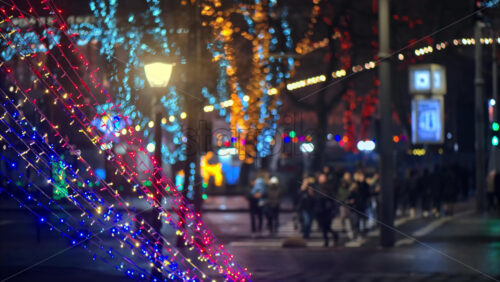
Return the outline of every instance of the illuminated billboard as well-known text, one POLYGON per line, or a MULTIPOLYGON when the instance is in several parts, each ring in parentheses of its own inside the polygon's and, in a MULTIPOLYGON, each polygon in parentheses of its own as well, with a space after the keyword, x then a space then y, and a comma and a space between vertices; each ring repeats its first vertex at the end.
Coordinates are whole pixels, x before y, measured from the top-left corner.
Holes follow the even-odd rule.
POLYGON ((409 73, 409 90, 410 94, 416 95, 421 94, 444 95, 446 92, 446 72, 444 67, 440 65, 434 64, 424 64, 420 65, 414 65, 410 66, 409 73))
POLYGON ((420 97, 416 97, 412 102, 412 144, 439 144, 444 142, 444 121, 443 119, 444 115, 443 98, 442 97, 434 97, 430 98, 420 97))

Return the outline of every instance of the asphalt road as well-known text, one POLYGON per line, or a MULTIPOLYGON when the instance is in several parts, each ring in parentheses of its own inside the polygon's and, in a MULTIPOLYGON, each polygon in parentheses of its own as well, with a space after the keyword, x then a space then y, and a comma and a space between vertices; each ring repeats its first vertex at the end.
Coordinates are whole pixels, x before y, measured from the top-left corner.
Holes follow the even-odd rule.
MULTIPOLYGON (((293 214, 283 214, 281 220, 281 230, 278 236, 271 237, 264 233, 252 236, 249 232, 249 214, 239 212, 205 213, 205 221, 234 254, 240 264, 246 266, 253 275, 255 281, 403 281, 407 282, 420 281, 493 281, 500 278, 500 217, 492 216, 478 216, 471 213, 463 212, 452 218, 436 219, 399 220, 397 240, 399 246, 388 249, 378 248, 377 232, 371 232, 366 242, 359 247, 345 247, 350 242, 342 235, 341 246, 324 248, 318 232, 314 232, 307 248, 282 248, 281 243, 288 237, 296 235, 291 219, 293 214), (416 236, 417 242, 401 234, 416 236)), ((113 268, 117 266, 110 260, 110 264, 98 259, 94 261, 88 251, 82 248, 75 248, 59 253, 69 247, 68 241, 53 232, 43 229, 40 234, 41 242, 37 242, 37 231, 34 217, 24 211, 0 210, 0 281, 28 267, 34 266, 6 281, 125 281, 130 280, 113 268)))

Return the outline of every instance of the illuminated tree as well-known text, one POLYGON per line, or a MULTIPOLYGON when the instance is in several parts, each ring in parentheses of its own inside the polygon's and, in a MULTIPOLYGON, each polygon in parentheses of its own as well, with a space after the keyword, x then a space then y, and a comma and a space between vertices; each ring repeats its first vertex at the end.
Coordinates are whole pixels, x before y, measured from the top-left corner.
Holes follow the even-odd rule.
MULTIPOLYGON (((253 163, 256 157, 264 157, 270 153, 270 149, 276 130, 276 123, 279 118, 278 110, 281 103, 277 94, 282 90, 295 65, 294 59, 285 55, 292 50, 291 31, 287 21, 288 7, 279 7, 276 1, 255 1, 250 4, 240 3, 227 7, 220 1, 215 1, 206 1, 203 5, 202 13, 207 24, 213 28, 215 40, 210 46, 213 56, 213 60, 219 64, 219 84, 217 88, 219 95, 218 101, 223 105, 227 101, 230 105, 228 112, 222 107, 217 107, 223 116, 227 116, 230 122, 240 159, 247 164, 253 163)), ((208 91, 204 93, 208 99, 216 100, 208 91)))
POLYGON ((361 48, 354 49, 355 42, 352 37, 353 32, 357 32, 353 26, 354 4, 349 1, 324 1, 314 0, 309 25, 304 37, 297 45, 296 51, 304 56, 300 59, 301 69, 320 69, 325 74, 319 80, 324 81, 310 92, 301 92, 302 96, 290 92, 286 95, 294 105, 303 110, 312 112, 316 117, 316 123, 313 140, 315 145, 313 167, 318 170, 324 163, 328 122, 328 117, 332 110, 345 100, 346 105, 344 112, 344 127, 346 134, 345 147, 349 150, 354 150, 354 125, 352 121, 352 113, 357 104, 354 85, 347 80, 342 78, 346 75, 346 71, 352 68, 353 62, 361 52, 361 48), (326 48, 315 49, 310 47, 316 42, 321 42, 321 46, 326 48), (321 63, 325 65, 324 69, 316 67, 321 63))

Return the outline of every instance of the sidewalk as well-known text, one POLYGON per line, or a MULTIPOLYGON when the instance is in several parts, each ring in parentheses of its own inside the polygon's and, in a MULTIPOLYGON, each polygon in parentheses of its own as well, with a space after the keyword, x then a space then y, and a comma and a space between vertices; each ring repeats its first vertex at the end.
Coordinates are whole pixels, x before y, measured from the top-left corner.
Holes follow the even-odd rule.
MULTIPOLYGON (((229 245, 240 263, 246 266, 253 272, 255 281, 364 281, 368 282, 383 281, 393 282, 398 281, 406 282, 423 281, 439 282, 444 281, 497 281, 500 277, 500 217, 482 217, 472 214, 465 214, 445 222, 428 233, 417 238, 420 243, 406 244, 386 249, 370 244, 357 248, 338 247, 334 248, 286 248, 263 246, 243 246, 236 244, 229 245)), ((399 227, 403 233, 411 234, 411 230, 418 230, 427 226, 409 221, 399 227)), ((436 220, 429 220, 428 225, 436 220)))
MULTIPOLYGON (((230 212, 222 213, 205 212, 203 215, 204 220, 208 225, 220 238, 231 246, 246 247, 256 247, 281 248, 284 240, 291 237, 302 237, 298 228, 298 222, 294 221, 295 213, 291 212, 284 212, 280 213, 280 226, 277 234, 271 236, 267 229, 265 217, 262 232, 254 234, 250 233, 250 217, 249 213, 236 213, 230 212)), ((455 216, 451 217, 442 217, 437 219, 432 217, 424 218, 417 213, 417 217, 413 218, 406 216, 401 216, 396 219, 394 224, 395 228, 404 227, 405 234, 417 237, 422 237, 449 221, 461 216, 469 214, 473 211, 474 205, 473 201, 457 203, 455 210, 455 216)), ((332 223, 332 230, 339 231, 340 237, 339 246, 346 247, 359 247, 364 245, 375 246, 379 246, 379 228, 374 228, 368 232, 364 241, 351 241, 347 238, 347 234, 340 232, 342 226, 339 218, 337 216, 332 223)), ((311 238, 307 240, 307 247, 323 247, 323 238, 315 221, 312 228, 311 238)), ((413 241, 404 236, 400 233, 396 233, 396 245, 411 244, 413 241)))
MULTIPOLYGON (((455 217, 435 219, 398 219, 398 229, 403 233, 415 236, 422 243, 398 244, 393 248, 383 249, 378 246, 378 235, 373 231, 364 245, 356 248, 342 246, 333 248, 323 248, 320 233, 314 232, 307 248, 282 248, 281 243, 284 238, 298 234, 293 228, 292 213, 283 213, 281 218, 282 226, 277 237, 270 238, 264 233, 256 238, 251 237, 249 232, 249 214, 239 212, 207 212, 203 215, 206 222, 216 235, 235 256, 239 264, 248 268, 253 274, 254 281, 363 281, 367 282, 384 281, 394 282, 435 281, 494 281, 474 270, 500 278, 500 217, 479 217, 470 213, 464 213, 461 207, 455 217)), ((4 278, 67 247, 67 242, 54 233, 44 230, 42 243, 36 243, 32 218, 17 212, 2 211, 5 219, 0 221, 0 277, 4 278)), ((115 271, 113 267, 100 261, 93 261, 85 249, 75 248, 40 264, 16 277, 13 281, 32 281, 39 280, 84 282, 92 280, 99 281, 128 281, 126 277, 115 271)), ((397 235, 397 241, 404 240, 405 236, 397 235)))

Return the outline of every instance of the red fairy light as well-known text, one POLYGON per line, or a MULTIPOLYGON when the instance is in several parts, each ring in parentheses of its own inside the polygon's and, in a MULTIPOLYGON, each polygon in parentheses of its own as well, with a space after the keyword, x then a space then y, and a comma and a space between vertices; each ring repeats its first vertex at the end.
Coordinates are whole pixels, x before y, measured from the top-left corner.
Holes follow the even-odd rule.
MULTIPOLYGON (((79 107, 75 105, 74 102, 71 97, 69 100, 74 104, 68 104, 66 106, 66 102, 62 101, 61 100, 61 105, 70 108, 74 107, 78 109, 79 107)), ((128 165, 121 163, 118 158, 117 160, 115 157, 114 161, 119 161, 118 164, 122 164, 122 169, 128 168, 128 165)), ((185 206, 177 206, 181 211, 185 211, 187 212, 189 211, 187 207, 185 206)), ((89 124, 89 121, 82 120, 78 120, 80 124, 89 124)), ((107 97, 109 97, 107 91, 105 91, 105 89, 101 87, 100 92, 106 94, 107 97)), ((233 272, 230 268, 227 268, 226 271, 227 274, 230 275, 235 272, 233 272)), ((47 72, 46 77, 41 77, 42 80, 51 76, 51 72, 47 72)), ((176 198, 178 199, 174 199, 174 203, 178 201, 179 203, 183 203, 181 198, 176 198)), ((97 133, 98 132, 93 133, 93 129, 89 129, 90 136, 94 136, 93 134, 97 133)), ((78 91, 78 87, 74 82, 70 81, 73 86, 78 91)), ((97 102, 93 104, 87 104, 86 107, 90 107, 93 105, 98 106, 97 102)), ((52 93, 55 95, 60 95, 59 91, 61 87, 59 87, 57 93, 52 93)), ((193 214, 188 213, 188 217, 193 218, 194 218, 193 214)), ((229 255, 227 255, 227 253, 224 249, 223 252, 226 256, 227 257, 232 257, 229 255)), ((77 68, 79 67, 72 66, 70 62, 71 67, 75 70, 79 69, 77 68)), ((63 47, 62 46, 61 44, 57 44, 58 49, 59 48, 63 47)), ((47 86, 51 89, 54 89, 54 86, 47 86)), ((90 91, 89 90, 89 94, 91 94, 91 97, 94 97, 90 91)), ((75 47, 74 51, 78 53, 78 51, 75 47)), ((208 256, 213 260, 214 260, 213 256, 208 256)), ((93 81, 93 84, 96 85, 96 81, 93 81)), ((56 78, 54 77, 56 83, 58 83, 56 78)), ((77 96, 81 98, 81 93, 77 96)), ((63 56, 66 60, 68 59, 64 56, 63 52, 63 56)), ((47 55, 51 53, 47 51, 47 55)), ((57 67, 61 67, 60 63, 57 67)), ((7 72, 11 72, 11 70, 7 70, 7 72)), ((43 4, 47 1, 42 1, 43 4)), ((65 78, 71 80, 69 79, 71 78, 67 77, 65 78)), ((48 82, 44 80, 45 83, 49 83, 48 82)), ((30 11, 34 11, 31 8, 30 11)), ((81 59, 84 56, 80 56, 81 59)), ((219 267, 220 270, 223 267, 219 267)), ((143 147, 140 149, 144 150, 143 147)), ((204 232, 209 232, 208 230, 204 232)), ((53 34, 51 33, 49 32, 49 34, 53 34)), ((95 137, 99 137, 101 136, 97 136, 95 137)), ((141 140, 139 139, 139 141, 143 141, 141 140)), ((228 267, 227 264, 226 267, 228 267)), ((137 174, 136 172, 135 175, 137 174)))

